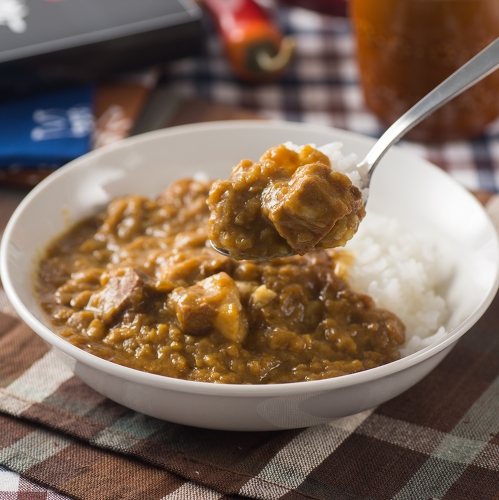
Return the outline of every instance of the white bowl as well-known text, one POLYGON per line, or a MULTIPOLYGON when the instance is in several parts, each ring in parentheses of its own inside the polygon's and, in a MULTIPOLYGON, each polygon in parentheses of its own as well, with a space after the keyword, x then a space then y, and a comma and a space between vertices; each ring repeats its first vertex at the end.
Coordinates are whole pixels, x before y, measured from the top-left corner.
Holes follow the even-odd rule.
POLYGON ((52 331, 34 296, 34 269, 47 244, 71 224, 100 210, 114 197, 131 193, 154 195, 176 179, 204 171, 212 177, 227 177, 233 165, 243 158, 257 159, 267 148, 289 140, 298 144, 313 143, 321 145, 338 140, 344 142, 343 153, 355 152, 361 159, 373 143, 372 139, 330 128, 293 123, 251 121, 247 122, 225 122, 184 126, 145 134, 88 154, 57 171, 33 190, 16 210, 5 231, 1 250, 0 271, 6 292, 15 309, 28 325, 46 340, 83 381, 109 398, 130 408, 161 419, 194 426, 227 430, 271 430, 309 426, 369 409, 398 395, 422 379, 446 356, 458 340, 483 314, 497 291, 499 279, 499 247, 496 232, 486 213, 474 197, 440 169, 409 153, 395 148, 388 153, 374 175, 368 209, 397 218, 405 228, 426 232, 439 243, 455 270, 446 294, 452 313, 447 326, 449 336, 420 351, 392 363, 363 372, 325 380, 272 385, 221 385, 175 379, 138 371, 99 358, 68 343, 52 331))

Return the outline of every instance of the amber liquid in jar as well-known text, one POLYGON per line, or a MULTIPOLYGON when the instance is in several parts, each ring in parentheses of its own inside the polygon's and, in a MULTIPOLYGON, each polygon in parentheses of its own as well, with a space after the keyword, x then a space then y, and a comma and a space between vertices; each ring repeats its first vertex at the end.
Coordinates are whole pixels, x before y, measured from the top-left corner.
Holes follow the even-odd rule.
MULTIPOLYGON (((387 127, 446 78, 499 36, 499 0, 351 0, 351 12, 356 35, 358 61, 363 94, 367 105, 387 127)), ((482 133, 486 125, 499 115, 499 72, 498 70, 432 114, 408 134, 408 138, 424 141, 454 140, 472 138, 482 133)))

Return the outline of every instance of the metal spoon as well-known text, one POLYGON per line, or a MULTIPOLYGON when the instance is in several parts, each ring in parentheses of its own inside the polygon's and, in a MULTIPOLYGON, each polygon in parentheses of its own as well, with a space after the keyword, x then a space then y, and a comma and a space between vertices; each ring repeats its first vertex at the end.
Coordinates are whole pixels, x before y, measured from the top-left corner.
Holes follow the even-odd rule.
MULTIPOLYGON (((364 189, 369 187, 372 175, 376 167, 388 149, 410 130, 433 112, 499 68, 499 38, 498 38, 456 71, 422 99, 391 125, 379 139, 358 166, 361 171, 367 171, 364 181, 364 189)), ((218 252, 230 258, 230 253, 226 250, 218 247, 210 241, 212 247, 218 252)))

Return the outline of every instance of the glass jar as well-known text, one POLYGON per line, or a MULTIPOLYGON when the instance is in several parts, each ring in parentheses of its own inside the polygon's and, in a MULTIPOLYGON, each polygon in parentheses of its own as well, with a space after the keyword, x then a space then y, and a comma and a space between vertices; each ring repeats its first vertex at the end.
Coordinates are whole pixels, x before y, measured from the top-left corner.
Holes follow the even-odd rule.
MULTIPOLYGON (((361 83, 367 106, 388 126, 452 73, 499 36, 499 0, 351 0, 351 11, 357 43, 357 52, 361 83)), ((499 71, 496 71, 430 116, 408 134, 409 138, 424 141, 467 139, 479 135, 487 124, 499 115, 499 71)))

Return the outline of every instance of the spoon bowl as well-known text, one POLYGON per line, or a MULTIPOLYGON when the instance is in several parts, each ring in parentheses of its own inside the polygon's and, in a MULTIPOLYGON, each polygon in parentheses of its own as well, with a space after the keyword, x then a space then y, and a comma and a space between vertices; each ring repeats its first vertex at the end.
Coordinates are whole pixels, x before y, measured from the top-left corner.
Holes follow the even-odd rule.
MULTIPOLYGON (((231 254, 228 250, 221 248, 218 247, 214 242, 210 240, 209 242, 211 247, 217 252, 222 255, 226 257, 233 258, 231 254)), ((289 252, 278 256, 279 257, 272 257, 275 258, 283 258, 292 256, 297 254, 294 251, 290 250, 289 252)), ((248 256, 245 256, 244 260, 264 260, 264 259, 250 255, 246 255, 248 256)), ((270 260, 272 259, 268 259, 266 260, 270 260)))

